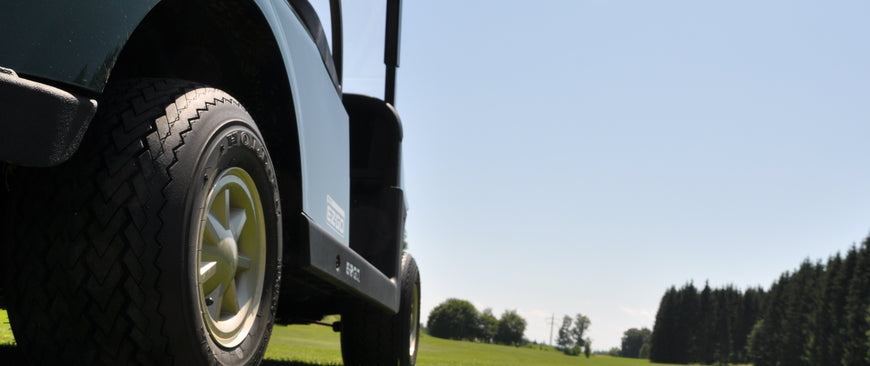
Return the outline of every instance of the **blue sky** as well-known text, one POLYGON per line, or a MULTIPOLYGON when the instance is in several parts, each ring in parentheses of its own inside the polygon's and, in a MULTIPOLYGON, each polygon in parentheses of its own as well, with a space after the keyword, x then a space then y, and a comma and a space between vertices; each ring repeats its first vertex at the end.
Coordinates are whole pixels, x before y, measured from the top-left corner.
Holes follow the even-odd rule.
MULTIPOLYGON (((659 300, 667 287, 686 283, 766 287, 783 272, 796 268, 804 258, 823 259, 864 239, 870 230, 870 66, 870 1, 495 1, 405 1, 397 105, 404 122, 404 159, 406 194, 410 205, 407 227, 409 247, 421 267, 424 315, 449 297, 462 298, 498 314, 513 308, 528 320, 527 338, 549 342, 549 318, 582 313, 591 318, 590 336, 595 350, 619 346, 621 334, 630 327, 652 327, 659 300)), ((348 50, 347 89, 365 91, 379 84, 379 39, 365 44, 365 31, 345 33, 348 50)), ((373 13, 354 26, 375 29, 382 24, 373 13)), ((346 1, 345 12, 362 14, 346 1)))

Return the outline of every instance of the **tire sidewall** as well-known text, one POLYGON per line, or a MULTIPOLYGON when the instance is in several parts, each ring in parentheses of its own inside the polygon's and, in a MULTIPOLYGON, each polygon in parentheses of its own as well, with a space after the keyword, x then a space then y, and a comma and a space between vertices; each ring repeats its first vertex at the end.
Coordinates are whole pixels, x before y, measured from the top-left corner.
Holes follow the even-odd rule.
POLYGON ((188 345, 200 349, 208 364, 247 364, 262 357, 270 335, 278 293, 280 274, 281 242, 280 211, 277 183, 271 161, 262 138, 251 117, 242 107, 233 103, 221 103, 199 113, 199 118, 191 122, 191 131, 182 135, 185 144, 175 151, 177 160, 170 170, 181 173, 174 176, 175 182, 168 187, 167 205, 171 205, 171 212, 184 212, 180 220, 169 224, 178 229, 174 234, 180 244, 170 251, 184 260, 179 264, 163 268, 177 268, 179 272, 167 277, 177 279, 176 290, 179 295, 182 323, 166 325, 185 336, 174 339, 182 344, 192 341, 199 341, 194 345, 188 345), (266 265, 262 292, 254 324, 241 344, 231 348, 221 347, 211 336, 203 318, 204 311, 199 303, 197 279, 199 266, 195 244, 199 235, 196 219, 199 212, 207 203, 208 195, 220 172, 232 167, 243 168, 253 179, 262 201, 266 233, 266 265))

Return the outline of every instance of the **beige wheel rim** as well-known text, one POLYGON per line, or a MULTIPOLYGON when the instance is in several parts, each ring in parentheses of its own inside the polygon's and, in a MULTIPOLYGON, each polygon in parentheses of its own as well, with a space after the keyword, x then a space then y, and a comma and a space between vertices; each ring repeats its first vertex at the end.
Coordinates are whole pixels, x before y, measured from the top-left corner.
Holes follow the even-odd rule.
POLYGON ((246 338, 256 319, 264 284, 266 255, 266 235, 262 203, 254 181, 245 170, 235 167, 224 170, 216 179, 197 218, 198 233, 196 237, 197 291, 202 317, 211 336, 221 346, 229 348, 237 346, 246 338))

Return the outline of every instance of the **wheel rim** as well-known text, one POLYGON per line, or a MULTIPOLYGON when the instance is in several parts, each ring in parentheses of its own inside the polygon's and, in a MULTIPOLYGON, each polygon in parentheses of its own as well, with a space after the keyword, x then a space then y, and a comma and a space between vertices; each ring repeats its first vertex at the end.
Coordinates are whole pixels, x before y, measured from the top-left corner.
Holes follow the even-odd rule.
POLYGON ((419 286, 415 283, 411 305, 410 318, 410 343, 409 354, 412 358, 415 353, 417 345, 419 320, 419 310, 420 290, 419 286))
POLYGON ((203 320, 212 338, 223 347, 231 348, 240 344, 246 337, 256 319, 262 293, 265 274, 266 250, 266 236, 262 203, 254 181, 246 171, 240 168, 229 168, 221 173, 216 179, 197 218, 198 232, 196 239, 197 287, 198 298, 203 320))

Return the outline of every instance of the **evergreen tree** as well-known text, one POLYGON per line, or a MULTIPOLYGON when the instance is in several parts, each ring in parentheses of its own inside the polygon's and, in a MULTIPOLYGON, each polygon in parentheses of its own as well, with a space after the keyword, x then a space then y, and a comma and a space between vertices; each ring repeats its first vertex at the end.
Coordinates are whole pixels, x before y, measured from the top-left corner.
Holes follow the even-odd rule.
POLYGON ((651 337, 650 344, 649 358, 651 362, 658 363, 668 363, 675 359, 677 351, 675 348, 673 340, 677 337, 677 314, 679 310, 677 307, 677 289, 673 286, 666 290, 661 300, 656 316, 651 337))
POLYGON ((857 264, 859 255, 857 247, 852 246, 843 260, 842 270, 840 275, 836 277, 836 282, 842 292, 842 296, 837 304, 839 310, 836 318, 839 326, 835 336, 832 337, 835 342, 831 344, 830 349, 832 356, 839 364, 843 359, 843 354, 846 347, 848 332, 848 323, 847 309, 850 293, 850 285, 856 273, 857 264))
POLYGON ((714 329, 717 316, 714 302, 713 293, 707 282, 705 285, 699 296, 699 321, 695 327, 695 341, 693 344, 691 362, 698 362, 704 364, 713 364, 715 349, 714 329))
POLYGON ((784 341, 780 350, 782 353, 778 360, 785 365, 809 366, 808 360, 804 357, 805 351, 809 344, 810 332, 813 310, 819 297, 818 292, 820 280, 823 272, 821 264, 812 264, 806 259, 795 274, 787 289, 786 319, 783 330, 784 341))
POLYGON ((692 283, 688 283, 678 291, 672 287, 663 295, 656 318, 651 339, 650 356, 651 362, 660 363, 689 363, 694 359, 691 351, 696 335, 695 329, 698 322, 698 313, 699 295, 697 290, 692 283))
POLYGON ((822 265, 815 265, 805 260, 798 271, 791 275, 783 275, 778 283, 772 286, 769 299, 771 300, 766 306, 760 347, 764 354, 756 355, 755 366, 778 365, 808 365, 809 363, 805 356, 805 350, 809 344, 810 324, 814 305, 817 297, 816 290, 818 279, 822 278, 822 265))
POLYGON ((675 340, 677 348, 677 357, 674 363, 690 363, 695 361, 692 352, 699 336, 697 329, 697 325, 700 321, 699 306, 699 293, 691 282, 681 289, 679 300, 681 312, 678 315, 678 321, 680 332, 675 340))
POLYGON ((747 350, 750 360, 754 361, 756 365, 769 365, 771 357, 768 350, 764 348, 764 344, 766 336, 764 333, 766 329, 764 325, 764 319, 759 319, 750 332, 747 338, 747 350))
MULTIPOLYGON (((866 336, 866 341, 868 348, 868 352, 866 356, 865 357, 865 361, 869 363, 870 363, 870 329, 868 329, 865 334, 866 336)), ((870 307, 868 307, 867 311, 867 315, 865 319, 869 324, 870 322, 870 307)))
POLYGON ((730 325, 731 341, 729 363, 743 363, 739 361, 742 352, 745 348, 745 344, 748 333, 741 333, 741 323, 743 315, 743 307, 745 292, 739 290, 732 286, 731 285, 728 293, 729 305, 731 309, 729 316, 730 325))
POLYGON ((585 357, 588 359, 590 357, 591 353, 591 339, 587 338, 584 343, 584 351, 585 357))
POLYGON ((732 351, 734 356, 732 362, 742 364, 750 362, 748 354, 748 339, 753 327, 758 320, 762 299, 764 295, 764 290, 760 288, 750 288, 743 293, 741 299, 741 303, 737 312, 737 318, 733 334, 732 351))
POLYGON ((839 252, 835 257, 830 258, 825 269, 825 276, 812 318, 812 324, 807 351, 807 361, 813 365, 832 365, 839 364, 841 357, 842 337, 839 331, 843 327, 846 289, 842 285, 840 277, 844 275, 845 268, 839 252))
POLYGON ((842 364, 847 365, 869 365, 866 357, 869 351, 866 336, 868 325, 866 312, 870 301, 870 238, 867 238, 857 251, 857 255, 854 272, 849 284, 846 305, 845 331, 842 364))
POLYGON ((779 347, 781 346, 780 335, 780 331, 783 327, 785 315, 785 305, 786 301, 784 293, 792 275, 786 271, 772 286, 765 299, 761 318, 752 331, 750 348, 751 352, 750 356, 754 366, 774 366, 778 365, 777 360, 780 356, 779 347))
POLYGON ((734 289, 729 287, 725 289, 715 291, 713 295, 715 299, 715 316, 713 328, 713 335, 714 345, 711 359, 718 364, 729 364, 732 351, 732 336, 731 332, 733 325, 733 317, 732 313, 735 308, 733 305, 732 300, 734 289))

